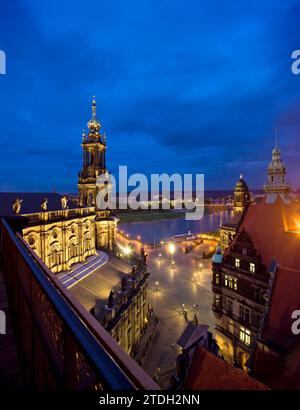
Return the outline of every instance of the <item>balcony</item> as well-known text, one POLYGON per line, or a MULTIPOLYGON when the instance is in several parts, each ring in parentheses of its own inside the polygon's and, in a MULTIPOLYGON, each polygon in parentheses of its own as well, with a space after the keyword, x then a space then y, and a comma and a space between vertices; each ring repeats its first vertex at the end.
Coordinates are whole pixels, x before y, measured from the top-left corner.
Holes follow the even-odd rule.
POLYGON ((9 220, 1 220, 1 268, 3 272, 9 307, 23 380, 23 384, 28 387, 40 390, 135 390, 140 389, 145 390, 158 389, 157 385, 143 370, 117 343, 111 336, 91 314, 84 309, 68 290, 63 287, 55 276, 33 252, 17 231, 22 229, 22 217, 16 217, 9 220))

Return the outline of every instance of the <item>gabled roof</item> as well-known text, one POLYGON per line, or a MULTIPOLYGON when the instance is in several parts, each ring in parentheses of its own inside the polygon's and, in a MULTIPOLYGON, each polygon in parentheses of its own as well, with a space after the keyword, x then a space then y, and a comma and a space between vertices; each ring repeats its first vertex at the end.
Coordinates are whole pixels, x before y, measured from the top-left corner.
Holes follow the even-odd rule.
MULTIPOLYGON (((250 236, 258 253, 261 255, 263 264, 269 267, 273 259, 277 262, 277 266, 270 303, 270 307, 265 328, 262 336, 272 344, 283 349, 288 349, 295 340, 295 336, 291 333, 291 315, 294 310, 300 309, 300 205, 296 203, 287 203, 278 195, 276 199, 273 203, 266 202, 266 198, 259 203, 254 203, 250 205, 239 230, 244 229, 250 236)), ((235 243, 234 239, 231 246, 235 243)))
POLYGON ((291 328, 295 319, 292 319, 292 313, 296 310, 300 309, 300 271, 291 269, 284 268, 279 266, 277 269, 270 302, 270 309, 267 317, 267 321, 263 333, 263 338, 271 344, 282 349, 287 349, 291 348, 299 337, 293 334, 291 328))
POLYGON ((195 350, 192 361, 184 387, 185 389, 194 390, 265 390, 269 388, 249 376, 241 370, 234 367, 228 363, 214 355, 205 349, 198 346, 195 350))
POLYGON ((242 223, 240 229, 244 228, 254 242, 256 250, 261 254, 263 262, 267 267, 274 258, 280 266, 287 268, 300 269, 300 204, 294 203, 285 203, 279 195, 273 204, 270 204, 264 200, 259 203, 252 203, 249 207, 242 223))

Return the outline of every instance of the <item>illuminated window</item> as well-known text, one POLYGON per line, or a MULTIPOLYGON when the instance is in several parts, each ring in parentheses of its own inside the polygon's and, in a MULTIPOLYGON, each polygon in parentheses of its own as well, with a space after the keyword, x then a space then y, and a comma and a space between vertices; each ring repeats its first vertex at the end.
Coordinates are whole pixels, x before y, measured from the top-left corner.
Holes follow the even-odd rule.
POLYGON ((218 284, 220 283, 220 277, 219 273, 216 273, 215 276, 215 283, 218 284))
POLYGON ((244 322, 250 323, 250 309, 242 305, 240 305, 240 316, 241 320, 246 321, 244 322))
POLYGON ((244 327, 241 326, 240 329, 239 333, 239 337, 240 341, 244 343, 245 345, 249 346, 251 342, 251 334, 249 330, 244 327))
POLYGON ((216 295, 215 294, 214 303, 216 307, 220 307, 220 295, 216 295))
POLYGON ((229 288, 235 290, 237 290, 237 279, 227 275, 225 275, 224 280, 224 285, 229 288))
POLYGON ((236 258, 235 261, 235 267, 239 268, 240 266, 240 259, 236 258))
POLYGON ((255 264, 254 263, 250 263, 250 272, 255 273, 255 264))

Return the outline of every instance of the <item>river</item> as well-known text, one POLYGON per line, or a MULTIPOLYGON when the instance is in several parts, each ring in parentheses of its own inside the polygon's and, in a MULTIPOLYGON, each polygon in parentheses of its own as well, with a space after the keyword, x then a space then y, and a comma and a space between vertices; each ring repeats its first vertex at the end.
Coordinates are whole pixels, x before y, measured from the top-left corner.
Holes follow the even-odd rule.
POLYGON ((195 234, 208 232, 217 231, 221 223, 227 222, 231 216, 231 211, 227 210, 225 211, 220 211, 212 213, 205 213, 201 220, 191 221, 185 220, 184 215, 182 218, 151 221, 135 222, 124 222, 118 224, 118 228, 129 234, 131 238, 136 238, 140 236, 142 241, 146 243, 157 243, 174 235, 182 234, 190 232, 195 234))

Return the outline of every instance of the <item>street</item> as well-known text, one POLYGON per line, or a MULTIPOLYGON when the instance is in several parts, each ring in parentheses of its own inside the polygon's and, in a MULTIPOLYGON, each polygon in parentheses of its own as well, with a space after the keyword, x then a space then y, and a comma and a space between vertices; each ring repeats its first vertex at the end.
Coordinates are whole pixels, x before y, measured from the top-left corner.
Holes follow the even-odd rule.
POLYGON ((212 303, 211 280, 211 259, 204 261, 200 257, 204 251, 208 251, 208 245, 199 245, 192 253, 185 254, 181 248, 175 247, 173 257, 166 249, 148 250, 148 268, 151 273, 149 280, 148 293, 148 299, 159 321, 159 331, 147 353, 143 365, 144 369, 152 376, 159 373, 158 383, 163 387, 167 387, 170 378, 176 366, 176 342, 183 331, 188 320, 192 320, 196 312, 199 324, 209 324, 209 330, 214 333, 214 317, 211 307, 212 303), (183 310, 187 310, 187 319, 183 316, 183 310), (201 259, 196 263, 196 257, 201 259))

